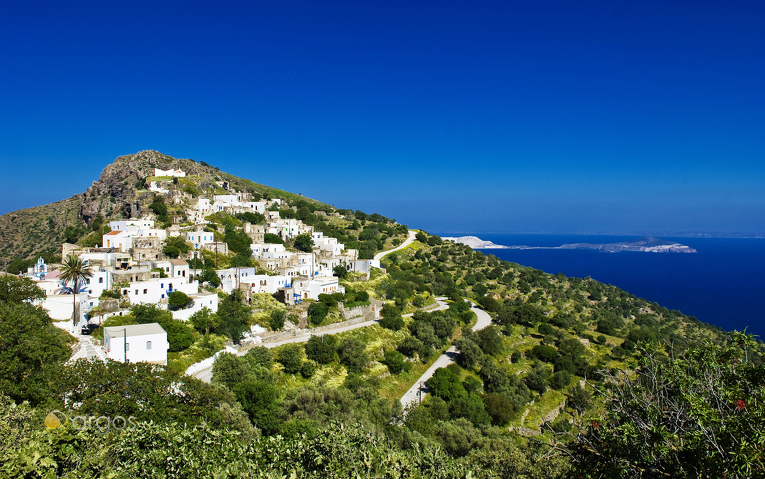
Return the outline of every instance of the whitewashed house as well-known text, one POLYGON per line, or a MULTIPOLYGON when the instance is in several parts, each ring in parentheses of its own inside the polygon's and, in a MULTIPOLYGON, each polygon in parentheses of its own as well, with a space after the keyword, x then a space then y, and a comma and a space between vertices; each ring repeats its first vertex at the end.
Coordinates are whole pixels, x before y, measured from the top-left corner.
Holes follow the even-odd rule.
POLYGON ((337 292, 345 293, 345 288, 339 284, 338 277, 322 277, 324 276, 311 279, 303 278, 298 278, 293 281, 292 286, 294 290, 294 294, 299 295, 303 299, 309 299, 318 300, 319 294, 331 294, 337 292))
POLYGON ((154 172, 154 176, 160 177, 164 176, 175 177, 181 178, 186 177, 186 173, 179 169, 175 169, 163 170, 155 167, 154 172))
POLYGON ((240 285, 249 284, 253 294, 260 293, 266 293, 273 294, 277 292, 280 288, 289 287, 292 280, 286 276, 280 275, 276 275, 272 276, 268 275, 256 275, 240 279, 240 285))
POLYGON ((206 245, 214 243, 215 241, 213 232, 203 231, 191 231, 186 233, 186 241, 193 244, 195 249, 202 249, 206 245))
POLYGON ((194 302, 192 306, 186 309, 172 311, 173 318, 177 320, 186 321, 195 313, 206 307, 212 312, 217 312, 219 303, 219 298, 217 293, 202 292, 204 293, 189 295, 194 302))
POLYGON ((145 362, 162 365, 167 365, 167 353, 169 346, 165 330, 157 323, 148 323, 150 324, 131 325, 108 327, 103 328, 104 338, 104 347, 108 359, 121 362, 145 362))

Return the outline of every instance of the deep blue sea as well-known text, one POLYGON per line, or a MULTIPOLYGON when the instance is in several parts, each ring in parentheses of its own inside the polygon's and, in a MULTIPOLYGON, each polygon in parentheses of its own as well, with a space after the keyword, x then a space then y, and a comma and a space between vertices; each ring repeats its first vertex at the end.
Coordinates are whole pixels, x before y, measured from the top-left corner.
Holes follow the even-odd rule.
MULTIPOLYGON (((657 303, 667 308, 677 310, 727 330, 746 330, 765 340, 765 315, 762 310, 765 303, 765 239, 711 238, 662 238, 697 248, 697 254, 623 252, 607 253, 584 250, 505 250, 501 249, 483 250, 486 254, 493 254, 501 259, 536 268, 552 274, 562 273, 570 277, 591 277, 601 282, 615 285, 635 295, 657 303)), ((473 234, 479 238, 503 245, 558 246, 567 243, 609 243, 637 239, 637 236, 473 234)), ((447 234, 443 236, 468 236, 463 234, 447 234)))

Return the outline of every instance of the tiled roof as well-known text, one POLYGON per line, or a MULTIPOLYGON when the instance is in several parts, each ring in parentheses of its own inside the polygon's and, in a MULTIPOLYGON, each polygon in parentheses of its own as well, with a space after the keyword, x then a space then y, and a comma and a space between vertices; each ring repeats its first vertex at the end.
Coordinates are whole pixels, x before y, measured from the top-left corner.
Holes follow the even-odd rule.
POLYGON ((172 259, 170 260, 171 264, 179 266, 185 265, 189 265, 188 264, 185 260, 179 259, 172 259))

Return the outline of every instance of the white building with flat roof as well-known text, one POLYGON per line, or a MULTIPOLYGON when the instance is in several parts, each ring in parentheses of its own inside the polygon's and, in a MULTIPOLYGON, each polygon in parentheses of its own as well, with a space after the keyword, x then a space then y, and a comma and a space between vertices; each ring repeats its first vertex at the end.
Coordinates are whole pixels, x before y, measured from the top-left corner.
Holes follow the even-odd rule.
POLYGON ((166 365, 169 346, 165 330, 157 323, 149 323, 147 324, 116 326, 103 328, 104 338, 104 346, 107 358, 122 362, 146 362, 154 364, 166 365))

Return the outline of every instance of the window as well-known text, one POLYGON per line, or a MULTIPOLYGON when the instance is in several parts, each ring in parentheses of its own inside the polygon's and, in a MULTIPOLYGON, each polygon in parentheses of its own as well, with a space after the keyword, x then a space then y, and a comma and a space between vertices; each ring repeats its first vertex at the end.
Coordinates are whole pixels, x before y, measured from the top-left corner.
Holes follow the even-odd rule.
POLYGON ((151 341, 147 341, 146 344, 146 348, 147 350, 151 350, 152 349, 152 345, 151 341))
POLYGON ((144 295, 147 294, 147 289, 144 289, 143 292, 144 295))
POLYGON ((135 293, 136 296, 137 294, 138 296, 139 292, 136 288, 135 293))
POLYGON ((99 277, 99 283, 102 284, 103 282, 103 277, 99 277))

